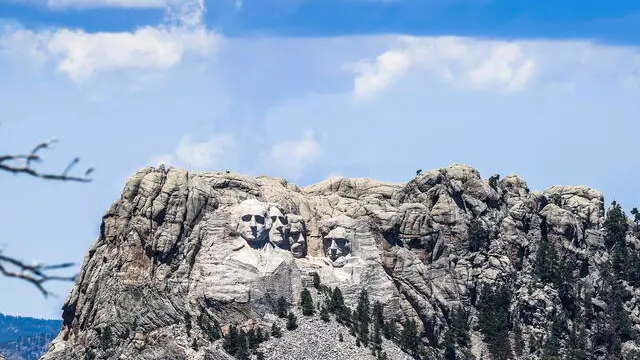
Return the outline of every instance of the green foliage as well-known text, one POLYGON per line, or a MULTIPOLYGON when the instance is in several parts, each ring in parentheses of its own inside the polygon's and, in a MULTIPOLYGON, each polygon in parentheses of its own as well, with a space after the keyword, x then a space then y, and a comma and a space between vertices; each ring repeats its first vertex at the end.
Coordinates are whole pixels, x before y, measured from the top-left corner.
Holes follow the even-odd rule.
POLYGON ((628 229, 628 224, 627 219, 620 205, 613 201, 612 205, 607 213, 604 224, 605 230, 605 245, 610 249, 616 244, 626 245, 626 236, 628 229))
POLYGON ((84 360, 94 360, 96 359, 96 355, 94 350, 92 349, 86 349, 84 356, 84 360))
POLYGON ((482 223, 479 219, 473 219, 470 224, 467 232, 468 244, 468 250, 474 252, 478 251, 486 247, 488 243, 489 239, 489 233, 484 227, 482 223))
POLYGON ((230 325, 228 332, 224 338, 223 345, 224 350, 231 355, 235 355, 238 351, 239 333, 236 325, 230 325))
POLYGON ((211 320, 207 314, 203 310, 200 314, 197 320, 198 325, 202 330, 204 334, 208 337, 209 341, 214 341, 221 338, 220 325, 216 319, 211 320))
POLYGON ((383 351, 384 352, 379 352, 377 358, 377 360, 389 360, 387 353, 383 351))
POLYGON ((564 331, 564 319, 560 316, 556 316, 552 324, 550 333, 546 340, 542 350, 542 358, 550 360, 560 360, 561 339, 564 331))
POLYGON ((356 309, 354 323, 358 324, 357 325, 357 331, 358 337, 364 346, 368 346, 369 335, 370 313, 370 304, 367 291, 363 289, 360 294, 358 304, 356 309))
POLYGON ((192 325, 191 318, 191 314, 187 311, 185 311, 184 315, 183 315, 185 323, 185 327, 188 338, 189 337, 191 336, 192 325))
POLYGON ((558 281, 558 256, 555 247, 549 242, 548 235, 548 229, 546 220, 543 216, 540 227, 541 229, 541 239, 536 254, 534 266, 534 270, 537 277, 544 283, 554 283, 558 281))
POLYGON ((271 331, 271 336, 275 337, 273 338, 278 338, 282 337, 282 333, 280 328, 275 322, 272 324, 271 331))
POLYGON ((105 349, 110 349, 113 345, 113 336, 112 331, 110 326, 105 326, 107 327, 102 328, 100 332, 100 344, 102 349, 107 350, 105 349))
POLYGON ((310 275, 312 276, 313 280, 313 284, 314 288, 318 289, 319 290, 321 286, 321 281, 318 273, 314 272, 313 271, 310 275))
POLYGON ((348 325, 351 321, 350 310, 345 306, 343 296, 341 290, 336 286, 331 294, 331 298, 329 302, 329 306, 328 310, 336 315, 336 320, 344 325, 348 325))
POLYGON ((504 360, 512 358, 508 336, 510 328, 510 316, 509 311, 511 294, 508 288, 505 284, 501 284, 494 287, 484 284, 481 289, 480 296, 477 304, 480 328, 485 340, 494 359, 499 360, 504 360))
POLYGON ((256 360, 265 360, 265 358, 264 354, 260 351, 259 351, 257 352, 256 353, 256 360))
POLYGON ((414 356, 418 354, 420 349, 420 340, 418 336, 417 325, 414 320, 407 320, 404 325, 400 337, 400 347, 405 351, 410 354, 414 356))
POLYGON ((383 331, 383 336, 388 339, 391 340, 395 340, 395 338, 397 334, 397 329, 396 325, 394 321, 390 321, 385 323, 384 324, 382 329, 383 331))
POLYGON ((382 327, 384 324, 384 316, 383 318, 384 310, 384 305, 378 301, 376 301, 373 306, 372 313, 372 318, 373 324, 376 324, 382 327))
POLYGON ((310 316, 314 314, 315 310, 312 297, 308 289, 304 288, 301 293, 301 303, 302 311, 304 316, 310 316))
POLYGON ((236 348, 236 352, 234 355, 236 359, 243 360, 248 360, 250 359, 250 355, 249 348, 247 340, 247 334, 242 330, 239 331, 237 338, 236 348))
POLYGON ((320 313, 320 316, 321 320, 325 322, 329 322, 331 320, 328 309, 326 306, 322 306, 320 313))
POLYGON ((287 316, 287 321, 286 326, 287 330, 291 330, 290 331, 294 330, 298 327, 297 322, 297 317, 291 312, 289 312, 287 316))
POLYGON ((416 176, 418 176, 422 173, 422 169, 418 169, 417 171, 416 169, 416 176))
POLYGON ((289 310, 289 305, 285 298, 282 296, 280 296, 277 301, 276 312, 277 315, 282 318, 286 318, 287 314, 289 310))
POLYGON ((469 330, 470 332, 469 319, 469 312, 461 306, 453 309, 451 313, 451 319, 450 331, 451 331, 454 343, 462 347, 468 347, 470 340, 469 330))
POLYGON ((514 332, 514 351, 516 355, 521 356, 523 355, 525 346, 521 326, 517 325, 514 332))
POLYGON ((498 183, 500 176, 499 174, 495 174, 491 176, 490 176, 488 180, 489 184, 493 189, 497 191, 498 187, 498 183))

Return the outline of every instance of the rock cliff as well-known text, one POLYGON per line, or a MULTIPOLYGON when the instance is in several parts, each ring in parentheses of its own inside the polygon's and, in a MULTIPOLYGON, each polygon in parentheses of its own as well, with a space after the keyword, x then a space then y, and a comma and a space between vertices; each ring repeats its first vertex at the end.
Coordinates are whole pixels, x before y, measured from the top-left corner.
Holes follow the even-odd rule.
MULTIPOLYGON (((366 289, 371 300, 384 304, 384 321, 416 321, 422 344, 446 354, 447 332, 453 327, 452 312, 461 308, 468 312, 469 342, 453 351, 456 357, 540 359, 559 318, 563 319, 557 347, 561 354, 569 354, 578 326, 587 358, 615 358, 601 335, 601 328, 610 326, 606 307, 612 306, 610 273, 606 266, 614 254, 606 244, 604 195, 584 186, 554 186, 542 192, 531 192, 525 181, 515 175, 487 180, 471 167, 456 165, 423 173, 406 183, 388 183, 367 179, 332 178, 304 188, 284 180, 266 177, 252 178, 232 173, 194 173, 176 169, 144 168, 130 178, 121 196, 104 215, 99 237, 86 254, 82 270, 63 308, 63 328, 42 359, 229 359, 218 341, 207 335, 207 324, 214 323, 225 333, 231 325, 269 327, 280 319, 273 315, 273 300, 282 297, 290 304, 299 304, 302 288, 309 288, 318 303, 323 295, 313 287, 315 273, 324 287, 341 289, 346 304, 354 308, 361 290, 366 289), (508 325, 504 338, 510 355, 494 355, 496 346, 487 336, 485 304, 480 304, 484 289, 502 286, 509 292, 504 306, 508 325), (551 248, 564 267, 562 281, 543 281, 540 245, 551 248)), ((370 351, 359 351, 346 327, 302 316, 294 305, 301 326, 261 345, 265 358, 318 359, 336 358, 375 359, 370 351), (346 338, 339 343, 338 332, 346 338)), ((620 281, 626 295, 619 301, 632 328, 640 329, 640 289, 628 281, 620 281)), ((631 359, 638 346, 632 339, 621 337, 622 357, 631 359)), ((385 340, 384 348, 391 359, 410 358, 392 342, 385 340)), ((640 243, 630 232, 626 245, 634 252, 640 243)))

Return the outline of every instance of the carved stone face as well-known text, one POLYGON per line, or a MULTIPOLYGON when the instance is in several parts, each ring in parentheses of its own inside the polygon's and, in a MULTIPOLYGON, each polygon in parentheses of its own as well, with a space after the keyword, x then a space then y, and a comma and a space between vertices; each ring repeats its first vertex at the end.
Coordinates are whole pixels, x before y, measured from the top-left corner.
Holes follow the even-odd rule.
POLYGON ((279 206, 275 205, 271 205, 269 208, 268 215, 269 239, 277 246, 284 249, 289 249, 289 242, 287 238, 289 231, 289 224, 288 219, 285 215, 283 211, 279 206))
POLYGON ((330 231, 324 238, 324 246, 326 255, 336 267, 343 266, 345 261, 345 257, 350 254, 351 250, 350 242, 347 236, 347 231, 341 227, 337 227, 330 231))
POLYGON ((267 205, 264 203, 254 199, 248 199, 250 200, 245 200, 238 205, 234 211, 234 214, 239 221, 237 231, 251 246, 259 246, 263 244, 267 238, 268 234, 266 221, 267 213, 267 205))
POLYGON ((299 215, 287 214, 287 216, 290 226, 289 235, 289 239, 288 241, 291 245, 291 251, 294 257, 301 258, 306 256, 307 248, 306 231, 306 227, 304 221, 299 215))

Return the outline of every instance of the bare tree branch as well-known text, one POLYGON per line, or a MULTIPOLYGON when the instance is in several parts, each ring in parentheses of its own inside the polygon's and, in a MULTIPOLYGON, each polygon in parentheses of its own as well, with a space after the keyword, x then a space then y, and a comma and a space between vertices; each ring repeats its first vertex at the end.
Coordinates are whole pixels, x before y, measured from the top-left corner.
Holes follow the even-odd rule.
POLYGON ((6 277, 15 278, 27 281, 37 287, 44 297, 52 295, 44 286, 45 283, 51 281, 75 281, 75 276, 60 276, 47 274, 46 271, 68 268, 73 266, 73 263, 67 263, 51 265, 45 265, 41 264, 29 265, 21 261, 0 254, 0 273, 6 277))
MULTIPOLYGON (((34 168, 31 164, 41 163, 43 158, 38 154, 41 150, 51 148, 53 144, 58 141, 55 139, 51 139, 39 143, 29 154, 18 154, 0 155, 0 169, 15 174, 24 174, 43 179, 52 180, 83 182, 90 182, 93 180, 88 176, 95 170, 92 168, 87 169, 83 176, 71 176, 69 174, 73 167, 79 163, 80 159, 79 157, 74 158, 60 174, 41 172, 34 168)), ((29 265, 15 258, 4 255, 0 250, 0 275, 11 278, 21 279, 32 284, 46 297, 54 295, 45 288, 45 283, 52 281, 75 281, 76 275, 70 276, 64 276, 54 275, 50 273, 52 271, 69 268, 75 265, 74 263, 65 263, 48 265, 42 264, 29 265)))
POLYGON ((59 174, 45 173, 39 171, 32 167, 32 163, 38 163, 43 160, 37 153, 43 149, 51 148, 51 145, 57 141, 56 139, 51 139, 42 142, 35 147, 29 154, 24 154, 4 155, 0 156, 0 170, 7 171, 16 174, 26 174, 31 176, 49 180, 73 181, 80 182, 89 182, 93 180, 88 177, 93 171, 93 168, 89 168, 82 176, 70 176, 69 173, 76 164, 80 161, 79 157, 74 158, 68 165, 63 172, 59 174))

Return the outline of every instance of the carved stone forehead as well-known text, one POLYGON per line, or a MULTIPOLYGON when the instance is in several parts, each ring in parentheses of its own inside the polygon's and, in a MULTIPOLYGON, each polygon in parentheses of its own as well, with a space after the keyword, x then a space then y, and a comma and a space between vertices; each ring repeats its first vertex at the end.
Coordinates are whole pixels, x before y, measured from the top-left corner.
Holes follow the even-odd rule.
POLYGON ((252 215, 263 215, 263 216, 267 214, 267 204, 258 200, 254 199, 250 199, 242 201, 235 209, 234 213, 241 215, 251 214, 252 215))
POLYGON ((347 239, 347 230, 342 227, 336 227, 329 232, 325 238, 330 239, 347 239))
POLYGON ((287 219, 291 226, 292 230, 299 229, 301 230, 304 229, 305 225, 303 218, 299 215, 293 214, 287 214, 287 219))
POLYGON ((284 210, 277 204, 270 204, 268 212, 269 216, 284 216, 284 210))

